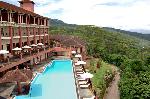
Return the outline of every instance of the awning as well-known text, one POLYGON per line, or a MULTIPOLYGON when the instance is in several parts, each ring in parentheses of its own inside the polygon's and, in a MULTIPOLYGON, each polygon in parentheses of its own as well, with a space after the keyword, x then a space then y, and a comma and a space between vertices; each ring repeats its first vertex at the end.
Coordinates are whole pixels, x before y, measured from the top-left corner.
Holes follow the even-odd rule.
POLYGON ((33 47, 36 47, 38 45, 35 44, 33 44, 29 46, 33 47))
POLYGON ((17 47, 11 50, 15 51, 21 51, 22 49, 17 47))
POLYGON ((25 49, 30 49, 32 47, 25 45, 25 46, 21 48, 25 49))
POLYGON ((39 43, 36 45, 43 46, 45 44, 39 43))
POLYGON ((8 54, 10 52, 5 50, 0 50, 0 54, 8 54))

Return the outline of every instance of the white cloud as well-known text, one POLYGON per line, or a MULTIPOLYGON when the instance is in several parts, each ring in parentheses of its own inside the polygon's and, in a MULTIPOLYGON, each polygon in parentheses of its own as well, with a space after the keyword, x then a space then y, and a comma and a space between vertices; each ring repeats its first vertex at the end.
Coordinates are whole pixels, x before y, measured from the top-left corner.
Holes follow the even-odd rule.
MULTIPOLYGON (((34 0, 35 3, 37 3, 35 7, 35 12, 42 15, 52 18, 57 18, 62 20, 68 23, 79 24, 93 24, 99 26, 108 26, 117 28, 128 29, 149 29, 150 31, 150 25, 148 25, 150 21, 150 15, 149 11, 150 7, 150 0, 34 0), (61 10, 60 12, 62 13, 58 14, 59 10, 61 10), (56 11, 57 11, 57 13, 53 13, 56 11)), ((18 0, 14 0, 16 1, 18 0)))

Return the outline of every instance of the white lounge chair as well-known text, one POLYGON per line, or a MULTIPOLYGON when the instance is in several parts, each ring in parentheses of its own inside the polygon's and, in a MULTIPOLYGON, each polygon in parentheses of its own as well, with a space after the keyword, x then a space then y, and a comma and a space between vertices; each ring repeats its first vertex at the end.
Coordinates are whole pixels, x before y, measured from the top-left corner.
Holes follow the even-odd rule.
POLYGON ((76 71, 77 74, 83 74, 85 72, 83 71, 76 71))
POLYGON ((86 80, 81 81, 77 82, 81 85, 82 84, 87 84, 89 82, 86 80))
POLYGON ((83 70, 83 68, 74 68, 77 70, 83 70))
POLYGON ((80 86, 80 88, 89 88, 90 84, 83 84, 78 86, 80 86))
POLYGON ((78 81, 85 81, 86 79, 81 78, 77 78, 78 81))
POLYGON ((96 97, 94 96, 86 98, 83 97, 83 99, 94 99, 96 97))

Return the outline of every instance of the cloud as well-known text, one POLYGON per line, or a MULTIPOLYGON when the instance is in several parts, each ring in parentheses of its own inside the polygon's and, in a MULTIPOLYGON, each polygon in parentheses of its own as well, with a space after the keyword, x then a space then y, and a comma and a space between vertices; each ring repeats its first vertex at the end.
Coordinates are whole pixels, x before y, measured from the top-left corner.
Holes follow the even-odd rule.
MULTIPOLYGON (((148 25, 150 21, 150 15, 149 11, 150 7, 150 0, 34 0, 35 4, 36 2, 35 8, 35 12, 44 16, 46 16, 52 18, 57 18, 63 20, 64 22, 76 24, 90 24, 100 26, 106 26, 124 29, 130 30, 128 29, 149 29, 150 31, 150 26, 148 25)), ((15 4, 16 1, 17 3, 17 0, 5 0, 8 2, 15 4)))

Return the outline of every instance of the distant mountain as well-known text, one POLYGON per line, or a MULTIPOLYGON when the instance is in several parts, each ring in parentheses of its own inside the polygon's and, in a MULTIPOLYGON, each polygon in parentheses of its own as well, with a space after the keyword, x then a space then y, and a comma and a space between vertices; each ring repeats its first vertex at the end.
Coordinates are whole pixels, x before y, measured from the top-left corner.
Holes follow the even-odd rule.
MULTIPOLYGON (((123 33, 126 34, 137 37, 142 39, 149 40, 150 42, 150 34, 143 34, 141 33, 128 31, 117 29, 112 28, 108 27, 103 27, 103 29, 110 31, 123 33)), ((142 32, 142 31, 141 30, 141 32, 142 32)))
POLYGON ((150 34, 150 30, 138 29, 132 29, 128 31, 135 32, 136 32, 144 34, 150 34))
POLYGON ((66 26, 71 27, 78 26, 74 24, 69 24, 57 19, 52 19, 49 21, 50 25, 55 26, 59 26, 61 27, 66 26))
MULTIPOLYGON (((106 30, 114 32, 118 32, 126 34, 137 37, 137 38, 146 39, 144 40, 149 40, 150 42, 150 34, 141 34, 143 33, 133 32, 130 31, 134 31, 136 30, 127 31, 113 28, 107 27, 103 27, 104 30, 106 30)), ((57 19, 52 19, 49 21, 51 26, 56 26, 63 27, 67 26, 68 27, 73 28, 79 25, 73 24, 69 24, 57 19)), ((145 30, 138 30, 140 31, 138 32, 142 31, 141 32, 145 30)), ((144 31, 147 32, 148 33, 148 31, 144 31)))

